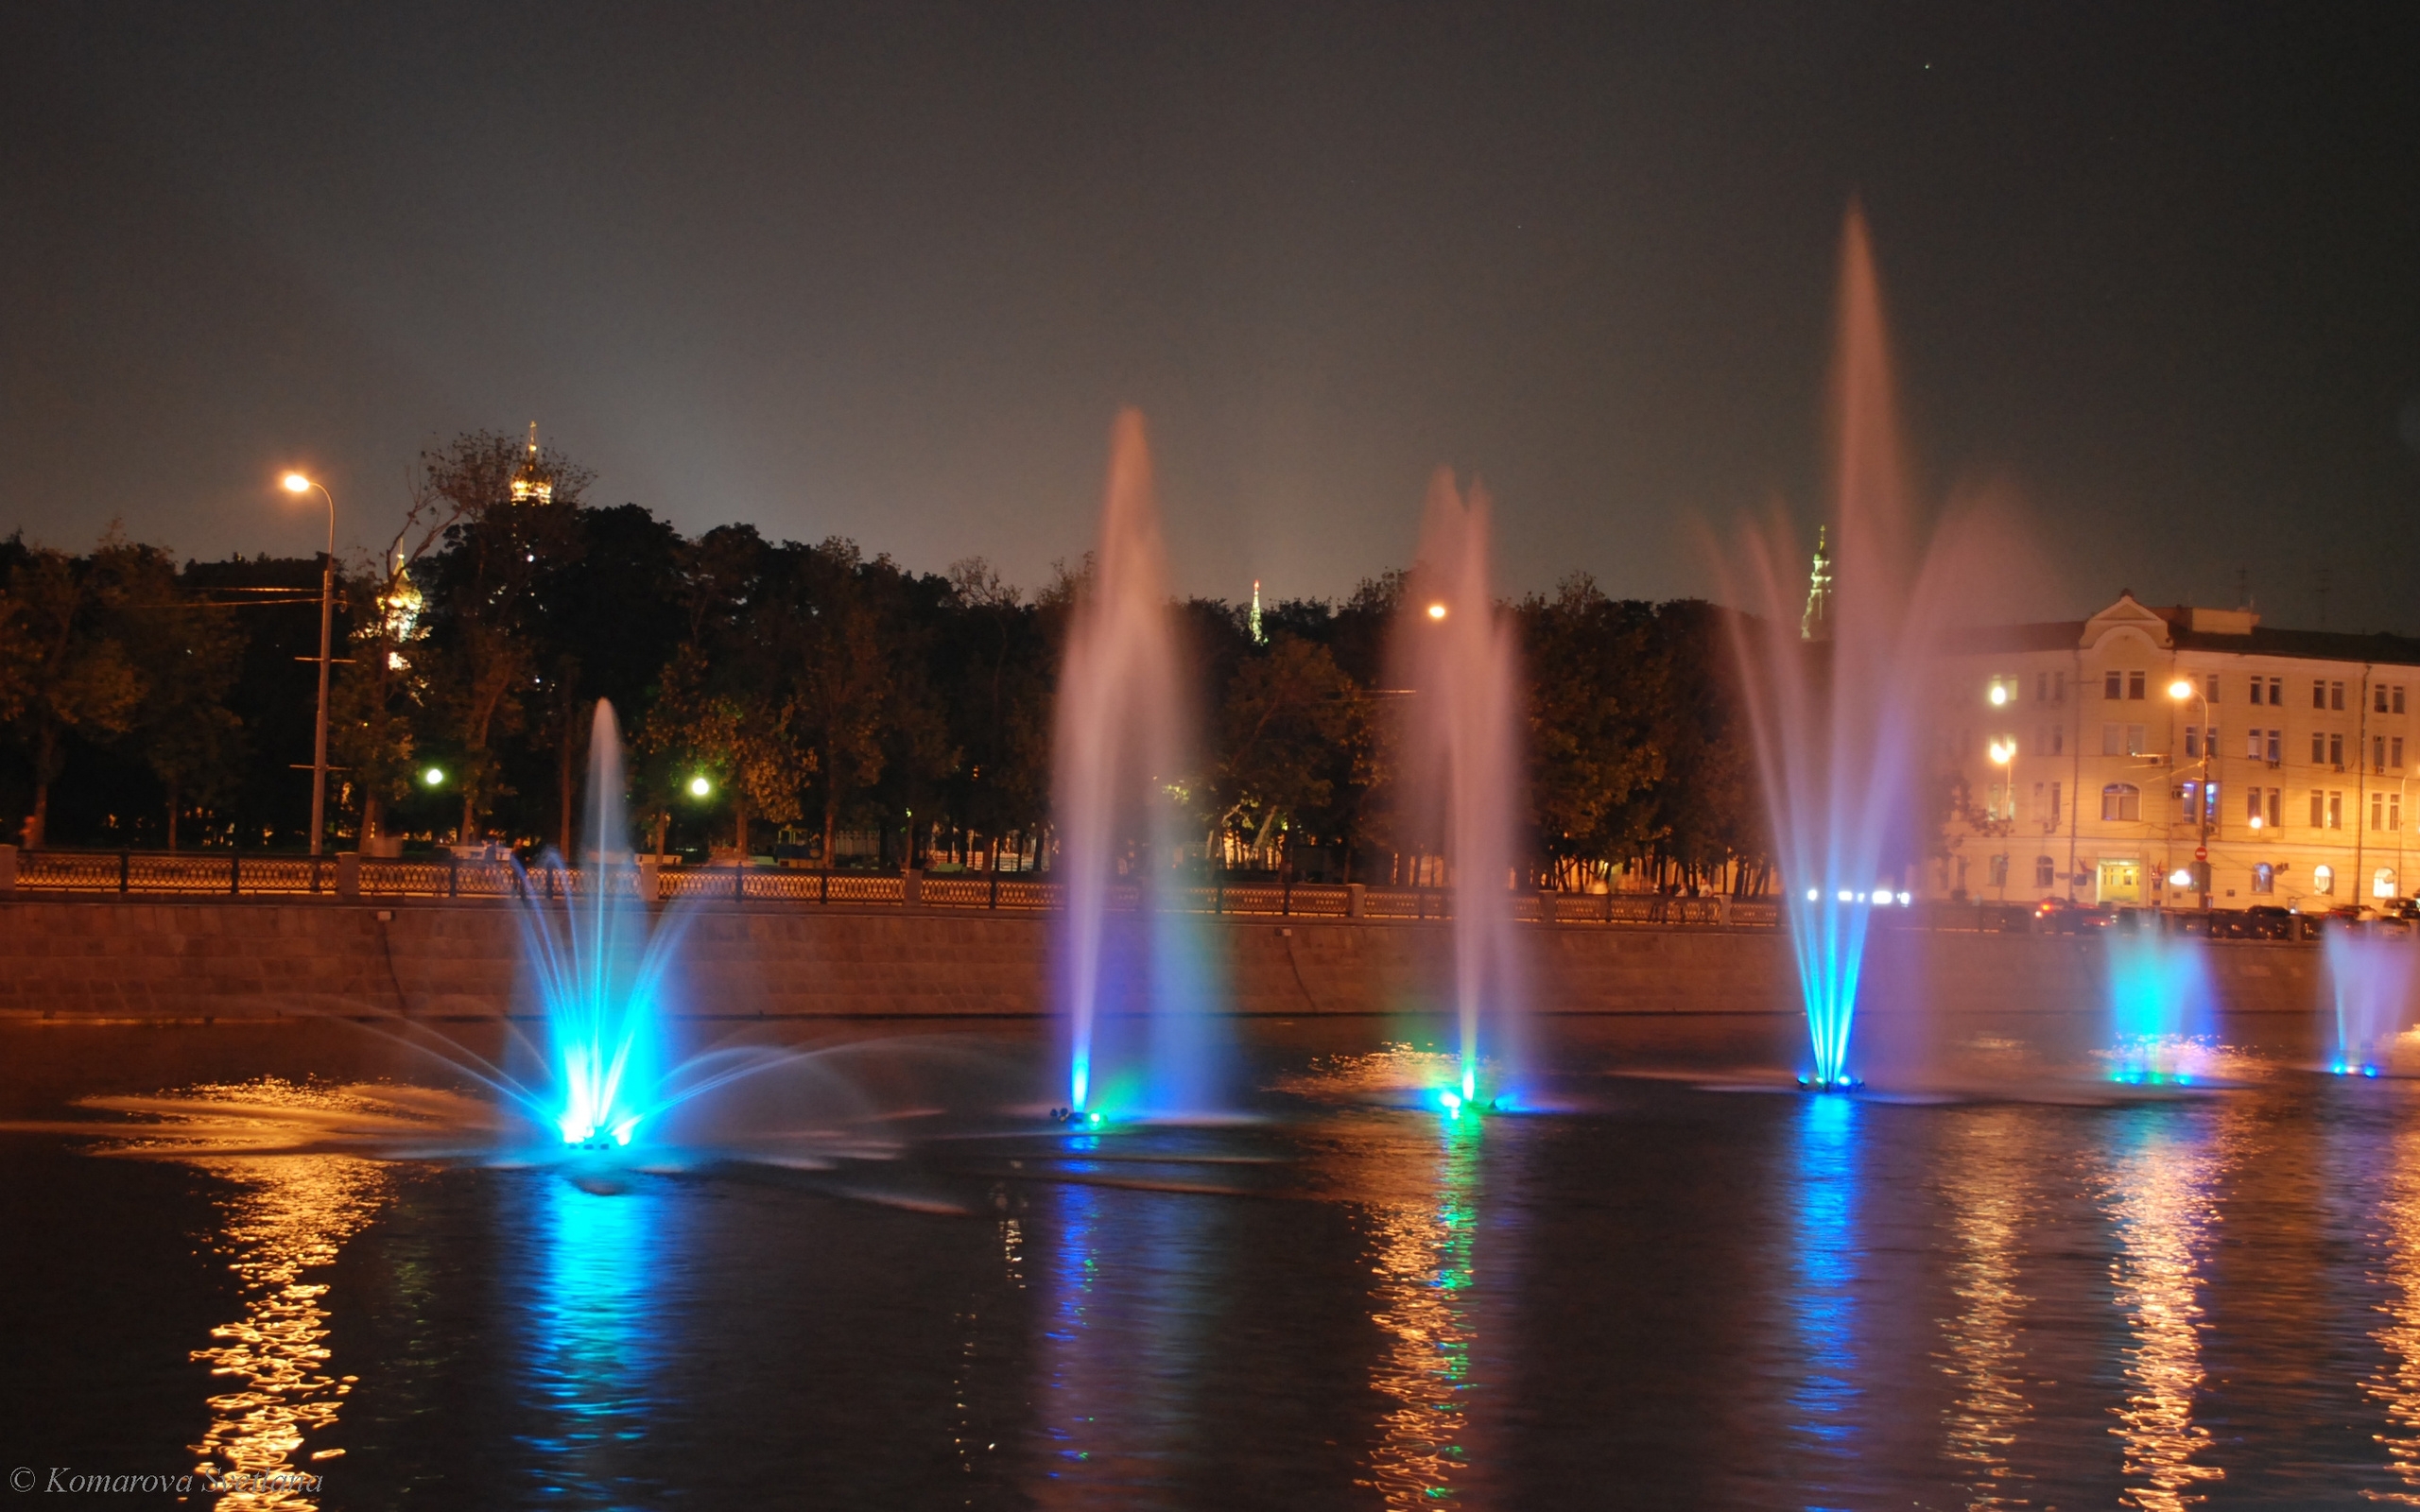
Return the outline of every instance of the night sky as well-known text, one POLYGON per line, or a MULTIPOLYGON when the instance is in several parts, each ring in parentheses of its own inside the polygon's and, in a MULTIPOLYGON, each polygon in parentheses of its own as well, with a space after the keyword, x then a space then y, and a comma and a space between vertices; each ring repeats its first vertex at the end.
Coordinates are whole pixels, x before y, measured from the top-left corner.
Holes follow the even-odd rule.
POLYGON ((1656 7, 712 6, 14 6, 0 26, 0 528, 80 550, 111 518, 185 555, 312 551, 322 526, 270 488, 280 467, 302 464, 334 486, 346 546, 384 541, 415 453, 463 429, 527 424, 598 471, 597 501, 637 500, 690 529, 743 519, 780 538, 848 537, 928 571, 978 553, 1028 587, 1087 546, 1115 407, 1138 404, 1152 422, 1180 586, 1201 594, 1336 594, 1409 555, 1426 473, 1440 461, 1480 473, 1497 497, 1504 587, 1535 590, 1578 568, 1621 595, 1709 591, 1702 534, 1788 497, 1812 525, 1839 221, 1853 195, 1871 214, 1920 472, 1933 496, 1989 481, 2014 490, 2055 580, 2041 615, 2085 612, 2127 585, 2148 600, 2233 604, 2238 569, 2273 624, 2329 626, 2420 628, 2420 7, 1674 5, 1656 7))

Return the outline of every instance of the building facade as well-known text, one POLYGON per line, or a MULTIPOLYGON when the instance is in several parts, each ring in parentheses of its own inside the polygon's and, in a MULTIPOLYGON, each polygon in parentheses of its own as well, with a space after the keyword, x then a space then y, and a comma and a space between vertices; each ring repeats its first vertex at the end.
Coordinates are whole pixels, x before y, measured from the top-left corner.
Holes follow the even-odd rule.
POLYGON ((2147 607, 2127 594, 2086 621, 2011 627, 1979 633, 1951 649, 1935 693, 1932 737, 1945 852, 1931 864, 1936 897, 2021 901, 2045 897, 2179 908, 2379 906, 2411 893, 2411 868, 2420 865, 2420 815, 2411 784, 2420 755, 2420 639, 2266 628, 2253 610, 2147 607))

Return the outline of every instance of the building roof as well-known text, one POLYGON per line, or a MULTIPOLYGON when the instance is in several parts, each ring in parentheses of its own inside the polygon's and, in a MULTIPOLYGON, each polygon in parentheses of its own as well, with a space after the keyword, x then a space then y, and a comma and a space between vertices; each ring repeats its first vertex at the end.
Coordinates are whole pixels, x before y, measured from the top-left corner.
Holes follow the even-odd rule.
POLYGON ((2088 648, 2112 629, 2123 627, 2139 630, 2164 648, 2324 661, 2420 666, 2420 638, 2391 634, 2294 629, 2263 626, 2256 611, 2215 610, 2187 606, 2145 607, 2125 592, 2118 600, 2087 620, 2045 622, 1976 627, 1954 631, 1946 638, 1951 650, 1969 654, 2088 648))

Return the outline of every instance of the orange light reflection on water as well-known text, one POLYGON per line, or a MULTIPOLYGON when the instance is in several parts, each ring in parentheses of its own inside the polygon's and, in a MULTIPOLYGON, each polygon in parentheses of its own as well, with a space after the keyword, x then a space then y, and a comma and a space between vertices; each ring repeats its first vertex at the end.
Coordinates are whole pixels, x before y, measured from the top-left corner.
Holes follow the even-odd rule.
POLYGON ((1437 1120, 1432 1197, 1419 1202, 1377 1202, 1371 1205, 1376 1238, 1374 1272, 1379 1281, 1372 1319, 1390 1341, 1374 1366, 1372 1383, 1377 1393, 1397 1404, 1380 1418, 1381 1438, 1373 1451, 1369 1480, 1390 1507, 1427 1506, 1451 1497, 1470 1469, 1464 1445, 1474 1336, 1467 1294, 1475 1277, 1476 1204, 1482 1123, 1476 1117, 1437 1120))
POLYGON ((2387 1321, 2371 1335, 2385 1349, 2390 1360, 2364 1382, 2366 1392, 2382 1406, 2392 1431, 2374 1435, 2387 1454, 2388 1469, 2404 1484, 2401 1491, 2367 1492, 2373 1499, 2420 1505, 2420 1128, 2406 1128, 2395 1138, 2391 1167, 2378 1212, 2385 1250, 2384 1273, 2377 1277, 2388 1294, 2376 1307, 2387 1321))
POLYGON ((2037 1125, 2028 1110, 2005 1107, 1966 1111, 1946 1142, 1944 1193, 1949 1203, 1955 1246, 1947 1278, 1959 1311, 1940 1322, 1944 1344, 1939 1366, 1955 1383, 1956 1396, 1945 1409, 1945 1456, 1964 1469, 1965 1505, 1971 1512, 2031 1504, 2018 1492, 2029 1477, 2016 1470, 2010 1458, 2020 1430, 2034 1411, 2026 1392, 2020 1322, 2031 1298, 2020 1289, 2017 1269, 2025 1216, 2035 1201, 2030 1173, 2038 1155, 2031 1137, 2037 1125))
POLYGON ((2115 1227, 2120 1248, 2110 1265, 2117 1303, 2132 1336, 2123 1352, 2129 1387, 2125 1401, 2116 1409, 2126 1485, 2119 1503, 2152 1512, 2174 1512, 2204 1499, 2195 1486, 2223 1478, 2223 1469, 2204 1461, 2213 1446, 2210 1431, 2194 1419, 2195 1401, 2206 1375, 2201 1352, 2201 1267, 2221 1214, 2214 1187, 2229 1162, 2231 1109, 2205 1115, 2199 1109, 2146 1108, 2135 1111, 2135 1125, 2120 1133, 2111 1155, 2102 1206, 2115 1227))

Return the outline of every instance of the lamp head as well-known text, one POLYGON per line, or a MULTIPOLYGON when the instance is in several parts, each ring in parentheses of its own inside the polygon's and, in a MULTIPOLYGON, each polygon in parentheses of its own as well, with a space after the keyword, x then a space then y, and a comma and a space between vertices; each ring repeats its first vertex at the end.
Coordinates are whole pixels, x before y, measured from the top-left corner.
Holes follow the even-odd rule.
POLYGON ((697 775, 692 778, 686 787, 692 797, 702 799, 710 793, 712 785, 708 778, 703 775, 697 775))
POLYGON ((2191 682, 2182 678, 2170 683, 2168 691, 2172 699, 2182 702, 2194 696, 2196 690, 2191 682))
POLYGON ((1443 601, 1430 603, 1426 608, 1426 615, 1433 621, 1442 621, 1447 615, 1447 607, 1443 601))
POLYGON ((289 472, 282 478, 282 485, 286 491, 299 495, 309 491, 314 484, 304 475, 296 472, 289 472))

